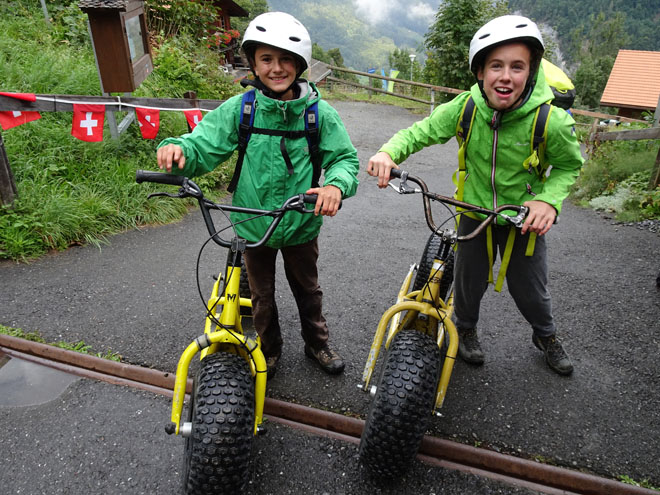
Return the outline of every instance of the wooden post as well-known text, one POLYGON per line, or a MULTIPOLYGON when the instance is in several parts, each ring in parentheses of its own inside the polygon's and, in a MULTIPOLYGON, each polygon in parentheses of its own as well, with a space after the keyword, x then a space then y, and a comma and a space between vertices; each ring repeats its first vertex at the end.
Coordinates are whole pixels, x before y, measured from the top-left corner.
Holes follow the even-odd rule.
MULTIPOLYGON (((196 92, 192 91, 186 91, 183 96, 188 99, 192 100, 193 108, 196 108, 200 105, 198 105, 196 92)), ((188 130, 189 134, 193 130, 190 124, 188 123, 187 122, 188 128, 188 130)))
POLYGON ((649 185, 650 190, 654 190, 656 188, 660 186, 660 148, 658 154, 656 158, 654 171, 651 176, 651 181, 649 185))
POLYGON ((17 194, 17 188, 9 163, 1 132, 0 134, 0 205, 11 205, 13 202, 17 194))

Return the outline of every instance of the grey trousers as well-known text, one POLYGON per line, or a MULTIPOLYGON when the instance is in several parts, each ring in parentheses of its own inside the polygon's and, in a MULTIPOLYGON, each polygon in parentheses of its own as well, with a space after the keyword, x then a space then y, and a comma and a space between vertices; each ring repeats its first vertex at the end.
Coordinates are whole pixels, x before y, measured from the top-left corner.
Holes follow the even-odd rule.
MULTIPOLYGON (((547 271, 546 243, 544 236, 537 236, 533 257, 525 256, 529 234, 522 236, 517 229, 509 264, 506 274, 507 288, 523 317, 529 322, 537 336, 545 337, 556 333, 552 313, 551 297, 547 289, 548 276, 547 271)), ((467 329, 476 328, 479 318, 481 300, 488 285, 489 263, 487 249, 487 230, 473 240, 459 243, 456 255, 455 268, 455 321, 458 329, 467 329)), ((500 259, 504 252, 510 227, 492 226, 494 258, 499 251, 500 259)), ((471 232, 480 222, 463 215, 459 224, 459 235, 464 235, 471 232)), ((497 277, 496 268, 493 276, 497 277)))
MULTIPOLYGON (((319 253, 317 238, 307 243, 281 248, 286 277, 296 302, 301 320, 301 332, 304 342, 316 350, 324 346, 328 339, 328 328, 322 312, 322 292, 318 283, 317 261, 319 253)), ((266 357, 279 356, 283 342, 275 297, 275 275, 278 250, 265 246, 246 250, 244 257, 251 291, 253 323, 261 339, 262 351, 266 357)))

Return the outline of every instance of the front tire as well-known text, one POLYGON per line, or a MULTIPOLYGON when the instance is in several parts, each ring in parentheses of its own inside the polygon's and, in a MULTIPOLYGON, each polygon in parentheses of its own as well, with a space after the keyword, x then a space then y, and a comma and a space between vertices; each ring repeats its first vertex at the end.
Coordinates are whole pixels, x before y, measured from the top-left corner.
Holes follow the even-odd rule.
POLYGON ((377 386, 377 391, 365 424, 359 447, 359 459, 372 475, 387 478, 399 477, 407 470, 418 450, 430 419, 435 400, 435 393, 440 372, 441 356, 436 342, 426 334, 413 330, 402 330, 393 339, 386 356, 380 381, 377 386))
POLYGON ((446 243, 442 239, 438 234, 432 232, 425 246, 413 284, 413 291, 421 290, 427 282, 431 273, 434 261, 442 251, 449 250, 445 262, 445 269, 441 281, 439 294, 441 299, 445 300, 453 282, 454 254, 454 250, 446 243))
POLYGON ((202 359, 190 400, 189 411, 189 420, 192 424, 192 434, 186 438, 183 474, 183 493, 188 494, 234 494, 244 492, 249 478, 249 467, 254 425, 254 383, 247 363, 239 355, 219 351, 202 359))

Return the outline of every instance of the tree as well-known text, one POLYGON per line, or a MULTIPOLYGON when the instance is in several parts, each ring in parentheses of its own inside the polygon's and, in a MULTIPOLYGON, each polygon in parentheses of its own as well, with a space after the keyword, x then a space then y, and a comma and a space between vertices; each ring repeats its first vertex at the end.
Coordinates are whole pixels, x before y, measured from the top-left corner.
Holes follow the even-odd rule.
POLYGON ((399 49, 397 48, 389 54, 388 60, 390 68, 401 71, 400 72, 399 78, 404 79, 409 79, 411 75, 411 66, 412 64, 412 80, 420 79, 421 71, 421 65, 417 59, 411 64, 410 58, 410 54, 415 54, 415 50, 407 49, 399 49))
POLYGON ((248 12, 249 16, 247 18, 239 17, 233 17, 231 21, 232 27, 243 34, 249 23, 256 17, 261 14, 269 11, 267 0, 236 0, 236 3, 248 12))
POLYGON ((589 108, 597 108, 600 104, 600 100, 619 50, 629 42, 629 38, 625 31, 625 15, 620 12, 608 20, 603 12, 595 16, 590 16, 589 25, 582 25, 574 30, 572 34, 572 47, 574 58, 581 61, 580 65, 575 72, 573 79, 576 90, 578 103, 589 108))
POLYGON ((507 0, 446 0, 441 5, 436 15, 436 19, 425 38, 428 58, 424 71, 424 81, 433 84, 460 89, 468 89, 474 82, 474 76, 470 71, 468 65, 469 44, 475 32, 484 24, 492 18, 508 13, 507 0))

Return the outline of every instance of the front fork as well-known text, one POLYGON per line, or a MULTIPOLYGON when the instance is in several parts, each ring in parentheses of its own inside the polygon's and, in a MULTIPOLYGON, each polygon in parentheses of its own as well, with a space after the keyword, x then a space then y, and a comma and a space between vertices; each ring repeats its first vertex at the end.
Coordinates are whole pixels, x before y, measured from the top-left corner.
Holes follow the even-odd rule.
MULTIPOLYGON (((376 387, 369 386, 380 350, 385 339, 385 348, 388 348, 393 338, 402 328, 412 328, 435 336, 438 347, 442 349, 445 335, 449 338, 444 362, 437 389, 435 405, 433 411, 434 415, 443 405, 458 349, 458 334, 455 326, 451 319, 451 314, 453 310, 453 295, 450 296, 446 304, 439 296, 440 280, 433 280, 420 291, 408 292, 417 266, 412 264, 398 294, 396 303, 384 312, 379 322, 371 347, 363 373, 362 382, 357 387, 366 392, 374 393, 376 387), (402 312, 407 312, 403 317, 402 312)), ((439 273, 443 268, 440 261, 436 261, 432 269, 432 273, 439 273)))
POLYGON ((250 299, 239 297, 240 281, 240 268, 228 266, 223 297, 218 296, 222 276, 218 278, 214 284, 211 296, 207 304, 208 313, 205 324, 205 333, 190 343, 181 355, 177 368, 172 402, 171 423, 166 426, 166 432, 188 436, 191 432, 190 425, 181 422, 190 363, 197 353, 201 352, 200 359, 219 350, 232 352, 241 356, 248 362, 252 375, 255 379, 255 410, 254 435, 262 432, 267 372, 266 360, 261 350, 259 338, 251 339, 243 335, 240 312, 240 307, 251 307, 250 299))

